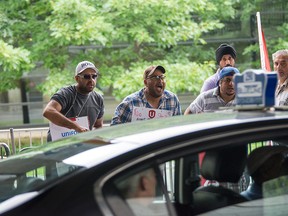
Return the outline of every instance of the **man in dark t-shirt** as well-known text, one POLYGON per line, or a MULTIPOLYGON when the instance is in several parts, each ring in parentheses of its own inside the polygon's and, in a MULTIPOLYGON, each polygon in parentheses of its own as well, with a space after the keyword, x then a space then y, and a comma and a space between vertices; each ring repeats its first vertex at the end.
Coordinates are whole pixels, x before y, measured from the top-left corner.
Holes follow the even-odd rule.
MULTIPOLYGON (((94 64, 88 61, 83 61, 78 64, 76 68, 75 75, 75 79, 76 83, 75 85, 62 88, 56 93, 52 96, 49 102, 45 108, 44 107, 43 116, 46 118, 52 123, 58 126, 70 129, 75 130, 76 133, 84 132, 95 128, 99 128, 103 126, 104 105, 103 98, 101 95, 94 91, 99 73, 98 69, 96 68, 94 64), (83 117, 87 116, 88 122, 88 127, 83 126, 76 121, 71 118, 83 117)), ((51 123, 50 128, 47 139, 49 141, 51 140, 50 133, 51 127, 51 123)))

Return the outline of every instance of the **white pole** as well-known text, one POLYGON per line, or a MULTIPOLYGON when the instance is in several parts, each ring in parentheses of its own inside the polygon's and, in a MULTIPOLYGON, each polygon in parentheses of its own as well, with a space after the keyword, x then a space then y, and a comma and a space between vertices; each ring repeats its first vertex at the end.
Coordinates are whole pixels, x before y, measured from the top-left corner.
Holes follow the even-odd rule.
POLYGON ((266 71, 265 58, 263 43, 262 29, 261 24, 260 12, 257 12, 256 14, 257 20, 258 34, 259 42, 260 54, 261 64, 261 68, 266 71))

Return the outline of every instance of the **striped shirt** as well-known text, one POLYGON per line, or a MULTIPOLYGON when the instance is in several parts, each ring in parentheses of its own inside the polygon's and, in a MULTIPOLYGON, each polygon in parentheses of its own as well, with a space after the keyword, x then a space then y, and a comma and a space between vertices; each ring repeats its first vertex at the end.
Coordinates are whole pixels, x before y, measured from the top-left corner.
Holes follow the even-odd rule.
POLYGON ((205 112, 212 112, 217 110, 221 107, 230 107, 235 105, 235 101, 234 99, 230 101, 227 103, 222 99, 219 93, 219 87, 216 87, 216 88, 208 90, 209 91, 203 92, 191 103, 189 107, 192 114, 200 113, 205 112))
MULTIPOLYGON (((153 108, 149 103, 146 98, 144 92, 144 88, 126 97, 116 108, 114 115, 113 119, 112 117, 111 125, 119 124, 129 122, 131 122, 132 118, 133 107, 138 107, 153 108)), ((177 96, 173 93, 169 91, 165 90, 164 90, 157 109, 168 110, 172 111, 172 116, 179 115, 181 115, 181 107, 177 96)))
POLYGON ((282 85, 278 84, 278 85, 275 92, 275 106, 288 106, 288 79, 286 79, 284 83, 282 85))

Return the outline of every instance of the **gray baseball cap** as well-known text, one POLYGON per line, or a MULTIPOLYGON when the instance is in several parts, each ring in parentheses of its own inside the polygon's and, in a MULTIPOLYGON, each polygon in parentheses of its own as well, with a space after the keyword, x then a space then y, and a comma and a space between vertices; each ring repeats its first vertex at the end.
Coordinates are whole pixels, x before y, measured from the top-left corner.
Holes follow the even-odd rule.
POLYGON ((89 68, 93 69, 97 74, 99 74, 99 70, 96 68, 94 64, 88 61, 83 61, 79 63, 78 64, 75 71, 75 75, 77 75, 81 73, 85 70, 89 68))

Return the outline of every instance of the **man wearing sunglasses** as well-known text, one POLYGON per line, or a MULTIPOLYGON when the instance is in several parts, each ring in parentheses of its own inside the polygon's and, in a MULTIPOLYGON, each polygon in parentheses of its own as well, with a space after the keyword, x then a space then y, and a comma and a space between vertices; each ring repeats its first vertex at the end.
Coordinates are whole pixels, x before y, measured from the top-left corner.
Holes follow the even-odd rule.
POLYGON ((184 115, 191 114, 195 114, 205 112, 212 112, 217 110, 221 107, 230 107, 235 105, 235 92, 233 78, 234 74, 238 74, 240 73, 238 69, 234 67, 225 67, 221 70, 219 74, 219 78, 217 82, 217 87, 201 93, 189 106, 186 110, 185 109, 184 115))
POLYGON ((159 66, 150 66, 144 71, 143 80, 145 87, 138 91, 126 97, 116 108, 114 115, 112 119, 111 124, 112 125, 135 121, 142 120, 157 118, 163 118, 176 115, 181 115, 181 109, 179 101, 177 96, 173 93, 165 89, 166 85, 165 74, 166 71, 163 66, 157 65, 159 66))
MULTIPOLYGON (((77 66, 75 72, 75 78, 76 83, 77 84, 62 88, 56 93, 52 96, 49 102, 45 108, 44 107, 43 116, 47 118, 52 124, 53 127, 57 128, 57 126, 63 127, 72 130, 61 134, 63 137, 90 130, 102 127, 103 123, 104 107, 103 97, 101 95, 94 91, 99 73, 98 69, 96 68, 94 64, 88 61, 81 61, 77 66)), ((52 135, 52 141, 53 139, 53 134, 51 130, 51 124, 47 139, 49 141, 51 140, 50 131, 52 135)))

